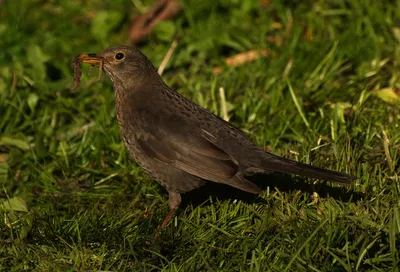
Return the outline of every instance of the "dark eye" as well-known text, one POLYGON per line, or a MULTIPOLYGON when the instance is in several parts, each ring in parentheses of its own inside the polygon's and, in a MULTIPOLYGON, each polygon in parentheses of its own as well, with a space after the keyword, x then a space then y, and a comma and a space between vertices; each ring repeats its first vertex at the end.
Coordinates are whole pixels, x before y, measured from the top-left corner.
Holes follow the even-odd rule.
POLYGON ((120 52, 116 54, 115 57, 116 60, 122 60, 124 58, 124 54, 120 52))

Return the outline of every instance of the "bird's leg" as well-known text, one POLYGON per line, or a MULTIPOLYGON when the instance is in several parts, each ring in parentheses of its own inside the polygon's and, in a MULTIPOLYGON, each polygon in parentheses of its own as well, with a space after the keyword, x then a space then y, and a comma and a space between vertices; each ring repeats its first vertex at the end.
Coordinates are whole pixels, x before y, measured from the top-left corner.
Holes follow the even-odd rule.
POLYGON ((162 223, 158 228, 154 236, 153 240, 154 240, 158 237, 161 232, 173 217, 175 213, 181 202, 181 197, 179 193, 173 192, 169 192, 169 204, 170 210, 168 214, 165 218, 162 223))
POLYGON ((174 215, 181 202, 181 197, 179 193, 173 192, 169 192, 169 205, 170 211, 163 221, 160 227, 162 229, 165 227, 172 218, 174 215))

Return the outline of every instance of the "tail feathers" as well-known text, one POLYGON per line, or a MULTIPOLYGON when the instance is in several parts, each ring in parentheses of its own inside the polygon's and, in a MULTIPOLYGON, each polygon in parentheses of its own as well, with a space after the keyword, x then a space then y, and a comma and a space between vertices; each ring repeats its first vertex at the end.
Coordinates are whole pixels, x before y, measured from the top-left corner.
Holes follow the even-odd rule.
POLYGON ((292 160, 280 157, 269 153, 265 153, 267 156, 264 157, 261 167, 264 171, 271 171, 292 174, 329 181, 334 182, 339 184, 348 185, 352 183, 352 181, 357 179, 357 177, 353 176, 343 173, 335 171, 325 169, 307 164, 302 163, 292 160))

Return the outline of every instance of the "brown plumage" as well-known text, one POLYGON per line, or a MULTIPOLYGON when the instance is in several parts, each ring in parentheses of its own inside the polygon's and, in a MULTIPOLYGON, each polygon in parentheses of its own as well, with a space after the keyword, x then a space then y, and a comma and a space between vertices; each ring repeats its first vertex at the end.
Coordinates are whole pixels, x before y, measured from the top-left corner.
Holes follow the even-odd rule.
POLYGON ((101 66, 112 81, 115 93, 116 112, 123 139, 129 152, 142 167, 169 192, 169 200, 170 212, 161 225, 159 231, 163 228, 173 216, 181 201, 180 194, 190 191, 201 186, 207 182, 214 182, 226 184, 250 193, 257 194, 261 192, 260 188, 245 178, 248 174, 279 172, 293 174, 330 181, 341 184, 348 185, 356 178, 347 174, 316 167, 280 157, 264 151, 254 144, 237 128, 168 87, 161 78, 152 64, 140 51, 134 48, 125 46, 109 48, 98 54, 84 54, 76 57, 82 62, 101 66))

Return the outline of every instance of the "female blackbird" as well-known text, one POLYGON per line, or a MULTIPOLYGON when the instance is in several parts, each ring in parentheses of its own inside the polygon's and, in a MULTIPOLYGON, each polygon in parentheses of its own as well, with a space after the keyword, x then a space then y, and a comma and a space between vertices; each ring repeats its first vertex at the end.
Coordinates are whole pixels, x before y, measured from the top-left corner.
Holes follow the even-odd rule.
POLYGON ((156 235, 165 227, 174 214, 181 202, 181 194, 192 190, 201 186, 207 182, 214 182, 226 184, 250 193, 257 194, 261 192, 260 188, 244 177, 256 173, 264 173, 279 172, 293 174, 330 181, 348 186, 355 177, 342 173, 324 169, 291 160, 269 153, 258 147, 247 138, 242 131, 168 87, 161 78, 152 64, 139 50, 126 46, 110 47, 99 54, 82 54, 75 59, 75 64, 81 62, 100 66, 110 78, 114 87, 117 118, 125 144, 130 154, 152 178, 158 181, 169 192, 169 203, 170 211, 162 223, 156 235))

